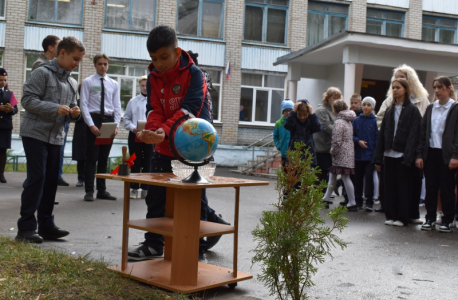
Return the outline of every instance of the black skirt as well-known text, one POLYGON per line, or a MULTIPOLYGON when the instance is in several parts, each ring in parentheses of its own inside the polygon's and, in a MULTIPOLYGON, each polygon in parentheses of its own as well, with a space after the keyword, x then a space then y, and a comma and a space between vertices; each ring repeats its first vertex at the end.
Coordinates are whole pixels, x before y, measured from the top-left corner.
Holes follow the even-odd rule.
POLYGON ((10 149, 11 147, 12 129, 0 129, 0 148, 3 148, 10 149))
POLYGON ((86 156, 86 136, 87 126, 85 122, 81 120, 79 120, 75 125, 73 138, 72 145, 72 159, 75 160, 85 160, 86 156))

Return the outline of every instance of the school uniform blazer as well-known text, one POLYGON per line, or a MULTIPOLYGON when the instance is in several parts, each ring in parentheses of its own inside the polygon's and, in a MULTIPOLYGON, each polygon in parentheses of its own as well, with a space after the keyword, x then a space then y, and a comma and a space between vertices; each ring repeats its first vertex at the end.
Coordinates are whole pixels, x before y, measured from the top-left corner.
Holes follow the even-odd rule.
POLYGON ((402 164, 409 167, 413 166, 415 160, 419 137, 421 124, 421 115, 419 109, 407 98, 403 104, 403 106, 399 118, 396 132, 394 132, 395 126, 395 108, 388 108, 384 116, 378 137, 374 159, 374 163, 380 166, 383 162, 384 154, 385 150, 392 149, 395 151, 403 153, 403 159, 402 164))
MULTIPOLYGON (((451 106, 446 119, 445 124, 445 128, 442 137, 442 154, 445 164, 449 164, 451 159, 458 159, 458 103, 454 102, 451 106)), ((427 108, 424 116, 422 119, 421 125, 419 142, 416 153, 416 158, 421 158, 425 161, 427 157, 429 146, 430 135, 431 131, 431 120, 433 104, 430 104, 427 108)))
MULTIPOLYGON (((18 111, 16 104, 13 108, 13 111, 9 112, 9 113, 1 111, 0 112, 0 129, 5 129, 9 130, 13 129, 12 116, 16 114, 18 111)), ((5 90, 3 93, 3 97, 4 98, 0 99, 0 104, 3 105, 10 103, 10 99, 14 96, 12 91, 5 90)))

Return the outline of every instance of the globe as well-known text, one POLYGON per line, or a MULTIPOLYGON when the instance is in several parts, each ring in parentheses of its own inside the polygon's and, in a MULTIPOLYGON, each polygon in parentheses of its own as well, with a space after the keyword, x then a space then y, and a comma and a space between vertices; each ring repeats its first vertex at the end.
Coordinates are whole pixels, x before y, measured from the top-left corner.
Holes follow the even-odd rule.
POLYGON ((203 119, 197 118, 193 118, 187 120, 178 126, 174 136, 174 146, 180 156, 185 159, 192 162, 201 162, 211 157, 216 150, 218 143, 218 137, 217 132, 213 126, 210 123, 203 119))

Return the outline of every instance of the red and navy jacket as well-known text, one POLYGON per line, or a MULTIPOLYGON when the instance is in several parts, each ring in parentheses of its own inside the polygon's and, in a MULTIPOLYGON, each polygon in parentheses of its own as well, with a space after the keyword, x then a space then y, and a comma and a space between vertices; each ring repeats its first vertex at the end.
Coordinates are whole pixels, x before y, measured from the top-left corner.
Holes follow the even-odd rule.
POLYGON ((172 125, 181 117, 187 114, 191 117, 197 117, 205 120, 210 121, 209 105, 207 89, 205 77, 200 68, 195 65, 188 53, 183 50, 174 69, 168 71, 164 73, 159 73, 151 62, 148 68, 150 72, 147 82, 147 96, 150 102, 152 112, 148 115, 145 129, 150 130, 156 130, 161 128, 165 131, 166 139, 161 143, 156 145, 155 151, 164 155, 173 156, 168 143, 168 138, 172 125))

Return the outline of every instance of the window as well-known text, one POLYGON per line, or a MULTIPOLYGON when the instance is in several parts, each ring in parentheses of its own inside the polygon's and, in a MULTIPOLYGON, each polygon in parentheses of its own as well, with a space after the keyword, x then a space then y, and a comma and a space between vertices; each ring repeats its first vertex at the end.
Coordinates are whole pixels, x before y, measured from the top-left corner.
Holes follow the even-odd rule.
POLYGON ((155 22, 156 0, 107 0, 106 4, 105 23, 104 27, 106 28, 126 30, 141 31, 151 31, 155 26, 155 22))
POLYGON ((58 23, 73 24, 82 25, 83 0, 30 0, 29 13, 29 21, 52 22, 58 23))
POLYGON ((221 80, 222 76, 222 71, 220 70, 205 69, 207 68, 203 69, 209 74, 212 80, 212 89, 210 92, 212 99, 212 108, 213 110, 212 117, 214 121, 220 121, 220 114, 221 98, 222 84, 221 80))
POLYGON ((147 69, 149 63, 141 64, 127 64, 120 62, 110 62, 109 68, 107 74, 111 78, 119 83, 120 87, 120 94, 121 106, 123 111, 125 110, 129 101, 134 97, 140 93, 140 88, 138 84, 138 78, 149 73, 147 69))
POLYGON ((325 3, 309 2, 307 24, 307 46, 311 46, 339 32, 343 29, 347 28, 348 6, 346 5, 329 4, 325 3))
POLYGON ((368 33, 388 36, 399 37, 403 37, 404 13, 391 11, 386 11, 374 9, 367 9, 367 13, 366 32, 368 33))
POLYGON ((287 23, 288 5, 289 0, 245 0, 245 15, 244 36, 244 40, 271 43, 285 44, 286 42, 287 23))
POLYGON ((5 16, 5 0, 0 0, 0 18, 4 18, 5 16))
POLYGON ((453 19, 440 18, 427 16, 423 16, 422 35, 422 40, 427 41, 439 42, 444 43, 456 43, 457 24, 457 20, 453 19))
MULTIPOLYGON (((32 67, 34 62, 38 59, 40 55, 38 54, 28 54, 27 53, 26 58, 25 78, 26 79, 27 79, 32 71, 32 67)), ((79 82, 79 67, 77 67, 71 74, 72 77, 78 82, 79 82)))
POLYGON ((281 117, 281 103, 284 98, 284 92, 285 76, 277 75, 264 75, 258 74, 242 73, 242 80, 240 110, 240 121, 245 122, 251 122, 273 124, 281 117))
POLYGON ((223 23, 224 0, 178 0, 178 19, 177 30, 179 34, 198 36, 212 38, 222 38, 223 34, 223 23))

